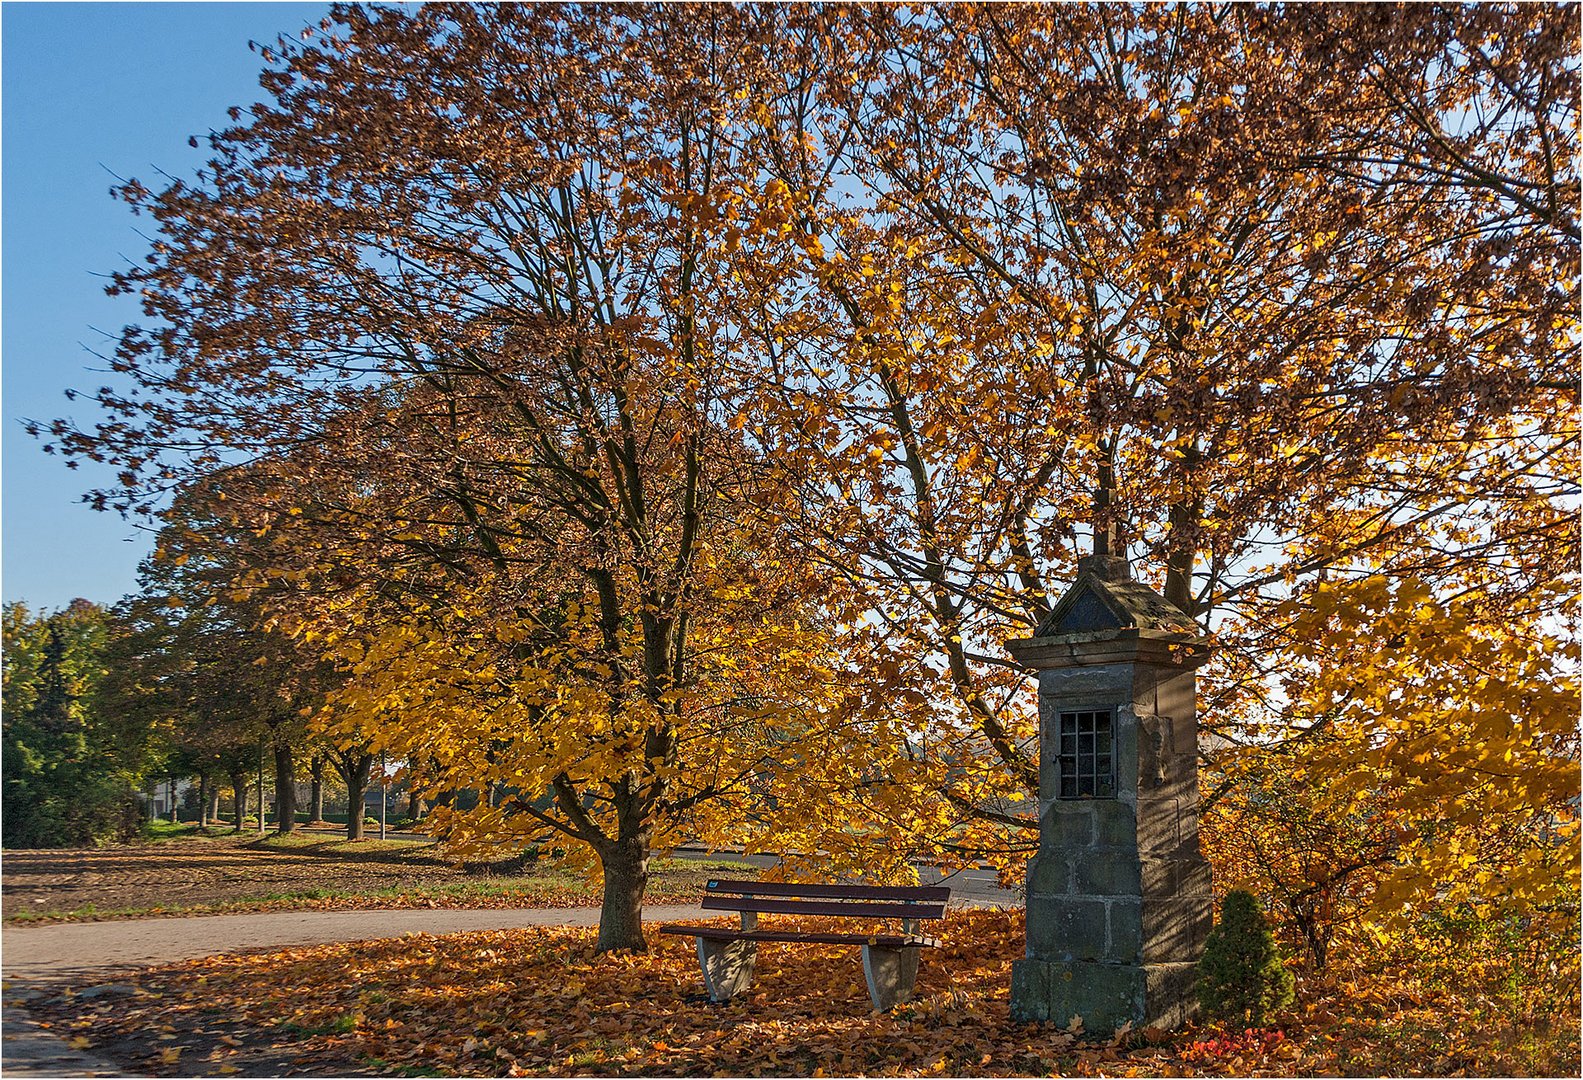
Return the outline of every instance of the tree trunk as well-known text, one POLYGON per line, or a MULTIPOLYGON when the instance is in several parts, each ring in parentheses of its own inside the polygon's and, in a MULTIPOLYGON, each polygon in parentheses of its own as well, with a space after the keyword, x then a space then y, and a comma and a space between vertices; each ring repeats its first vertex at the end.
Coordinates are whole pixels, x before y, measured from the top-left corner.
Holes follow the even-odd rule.
POLYGON ((642 926, 642 903, 646 891, 649 853, 643 839, 622 839, 599 851, 604 878, 604 885, 596 952, 624 949, 647 952, 642 926))
POLYGON ((1328 929, 1314 911, 1306 904, 1288 903, 1288 908, 1303 939, 1312 969, 1317 973, 1325 971, 1329 934, 1328 929))
POLYGON ((210 807, 208 817, 211 822, 218 824, 220 820, 220 785, 217 779, 210 793, 210 807))
POLYGON ((176 798, 177 777, 171 776, 169 780, 169 793, 170 797, 169 814, 170 823, 174 825, 179 823, 178 809, 176 798))
POLYGON ((277 834, 291 833, 295 827, 296 807, 295 774, 292 748, 288 745, 277 745, 274 750, 277 824, 277 834))
POLYGON ((1192 537, 1203 514, 1203 499, 1197 499, 1184 503, 1172 504, 1169 509, 1168 549, 1166 558, 1165 599, 1189 616, 1196 616, 1197 611, 1192 589, 1197 542, 1192 537))
POLYGON ((324 766, 324 755, 314 755, 311 764, 311 787, 310 792, 311 820, 315 822, 322 821, 323 817, 324 786, 323 782, 324 766))
POLYGON ((208 814, 209 778, 207 772, 199 772, 198 821, 200 830, 208 825, 208 814))
POLYGON ((247 777, 245 772, 233 772, 230 776, 234 799, 233 817, 235 830, 240 833, 243 829, 246 812, 247 796, 247 777))
POLYGON ((347 788, 347 840, 359 840, 363 838, 364 803, 369 784, 374 755, 352 751, 336 750, 331 759, 332 764, 347 788))
POLYGON ((409 786, 409 792, 407 814, 408 819, 413 822, 420 820, 425 812, 425 802, 417 793, 415 788, 409 786))
POLYGON ((363 769, 360 775, 354 774, 348 781, 347 840, 362 840, 364 832, 365 799, 368 788, 368 769, 363 769))

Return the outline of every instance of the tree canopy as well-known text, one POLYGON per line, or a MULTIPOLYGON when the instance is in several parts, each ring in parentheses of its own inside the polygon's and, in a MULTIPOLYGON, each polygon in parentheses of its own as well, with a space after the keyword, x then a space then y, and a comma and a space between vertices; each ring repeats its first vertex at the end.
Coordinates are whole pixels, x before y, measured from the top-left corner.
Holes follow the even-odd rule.
POLYGON ((1033 629, 1083 553, 1123 556, 1216 639, 1205 752, 1218 870, 1282 902, 1318 885, 1314 861, 1253 855, 1266 840, 1296 852, 1302 830, 1271 838, 1260 797, 1363 830, 1372 876, 1348 885, 1371 926, 1428 897, 1576 913, 1574 701, 1577 524, 1578 38, 1576 7, 1448 8, 1052 5, 900 7, 433 5, 414 10, 339 5, 323 23, 262 49, 267 100, 206 137, 211 161, 192 178, 116 192, 159 227, 152 254, 111 286, 142 299, 146 321, 123 332, 97 426, 52 425, 60 449, 121 465, 121 485, 89 496, 107 509, 158 511, 171 489, 204 483, 229 502, 193 542, 233 535, 263 553, 230 583, 259 617, 342 668, 319 725, 394 752, 436 790, 469 781, 506 795, 450 822, 458 843, 562 839, 601 863, 608 891, 600 947, 637 947, 647 852, 682 837, 828 854, 838 868, 902 874, 914 859, 989 860, 1011 877, 1035 840, 1034 704, 1000 642, 1033 629))

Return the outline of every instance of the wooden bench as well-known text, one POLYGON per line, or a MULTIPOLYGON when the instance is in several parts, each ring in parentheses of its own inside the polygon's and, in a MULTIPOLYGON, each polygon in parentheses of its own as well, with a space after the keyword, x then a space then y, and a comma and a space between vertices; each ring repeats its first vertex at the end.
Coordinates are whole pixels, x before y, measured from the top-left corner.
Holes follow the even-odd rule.
POLYGON ((662 926, 660 933, 694 936, 707 993, 712 1001, 723 1002, 745 991, 752 983, 758 943, 767 941, 780 942, 861 945, 864 971, 874 1008, 883 1012, 912 996, 921 949, 938 943, 916 933, 919 920, 942 918, 950 893, 949 886, 894 887, 709 880, 700 905, 707 910, 739 912, 741 928, 680 925, 662 926), (901 934, 871 934, 800 932, 757 928, 759 914, 787 914, 901 920, 901 934))

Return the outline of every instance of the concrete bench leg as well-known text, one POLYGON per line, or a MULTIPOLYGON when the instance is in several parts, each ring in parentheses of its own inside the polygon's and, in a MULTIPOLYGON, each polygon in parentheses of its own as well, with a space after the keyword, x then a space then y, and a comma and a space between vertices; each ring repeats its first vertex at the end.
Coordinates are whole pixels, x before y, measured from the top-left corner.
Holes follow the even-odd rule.
POLYGON ((713 1002, 724 1002, 748 989, 752 984, 758 942, 747 940, 734 940, 726 941, 697 937, 696 942, 698 955, 708 995, 713 1002))
POLYGON ((897 947, 863 944, 862 949, 863 967, 874 1009, 885 1012, 910 998, 914 990, 920 951, 918 947, 897 947))

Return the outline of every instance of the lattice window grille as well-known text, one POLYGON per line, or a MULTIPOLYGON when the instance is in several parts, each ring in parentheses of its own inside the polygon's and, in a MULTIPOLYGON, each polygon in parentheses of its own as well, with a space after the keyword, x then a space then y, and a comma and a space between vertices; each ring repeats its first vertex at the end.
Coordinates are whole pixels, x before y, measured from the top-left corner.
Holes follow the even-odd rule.
POLYGON ((1059 756, 1060 798, 1067 799, 1091 797, 1115 798, 1115 757, 1113 712, 1109 710, 1064 711, 1059 714, 1060 742, 1059 756))

